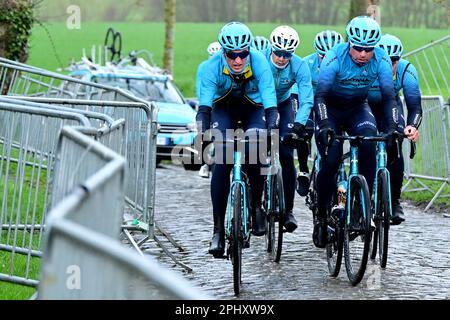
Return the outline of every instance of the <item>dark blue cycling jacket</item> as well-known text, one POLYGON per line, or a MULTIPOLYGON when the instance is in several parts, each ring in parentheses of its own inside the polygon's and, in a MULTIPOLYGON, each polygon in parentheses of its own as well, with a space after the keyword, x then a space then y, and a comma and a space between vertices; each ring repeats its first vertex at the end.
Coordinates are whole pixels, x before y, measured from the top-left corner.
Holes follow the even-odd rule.
POLYGON ((292 93, 298 94, 299 108, 294 121, 305 125, 310 113, 313 103, 314 96, 311 81, 310 71, 306 62, 295 54, 292 56, 288 64, 285 68, 277 68, 271 60, 272 49, 268 49, 263 52, 270 66, 274 79, 277 98, 278 103, 281 103, 289 99, 292 93), (297 86, 297 90, 293 90, 291 89, 297 86))
MULTIPOLYGON (((396 73, 393 77, 395 94, 398 95, 403 88, 403 93, 408 111, 407 125, 415 124, 417 117, 421 116, 422 112, 421 103, 421 94, 419 86, 419 80, 417 71, 411 63, 404 59, 400 59, 397 65, 396 73)), ((368 99, 369 105, 378 105, 381 103, 382 99, 379 82, 377 79, 372 85, 369 91, 368 99)))
POLYGON ((364 65, 360 65, 353 61, 349 52, 350 47, 348 43, 343 43, 337 45, 327 52, 321 65, 314 103, 318 122, 327 118, 326 109, 324 112, 324 106, 336 108, 350 109, 363 104, 374 81, 378 78, 380 81, 380 88, 384 110, 384 114, 389 127, 394 127, 394 114, 395 102, 394 85, 392 79, 392 64, 388 55, 382 48, 375 48, 372 59, 364 65))

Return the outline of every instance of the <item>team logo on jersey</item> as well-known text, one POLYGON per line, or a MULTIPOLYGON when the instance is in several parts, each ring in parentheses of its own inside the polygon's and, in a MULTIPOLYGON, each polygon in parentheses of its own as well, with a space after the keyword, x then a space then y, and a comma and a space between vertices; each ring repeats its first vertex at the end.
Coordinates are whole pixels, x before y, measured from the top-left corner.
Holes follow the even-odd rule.
POLYGON ((287 126, 289 129, 293 128, 293 123, 288 123, 287 126))
POLYGON ((212 125, 213 130, 214 129, 218 127, 219 126, 218 122, 214 122, 212 125))

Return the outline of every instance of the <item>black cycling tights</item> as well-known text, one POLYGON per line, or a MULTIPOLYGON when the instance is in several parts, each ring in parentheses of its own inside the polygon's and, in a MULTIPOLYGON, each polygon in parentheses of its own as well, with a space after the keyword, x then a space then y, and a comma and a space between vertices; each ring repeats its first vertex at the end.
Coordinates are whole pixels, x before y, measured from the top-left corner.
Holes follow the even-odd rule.
MULTIPOLYGON (((213 207, 213 214, 215 218, 219 217, 220 221, 224 221, 228 198, 231 178, 230 175, 233 165, 227 164, 215 164, 212 176, 211 185, 211 195, 213 207)), ((254 202, 262 199, 263 181, 264 177, 260 171, 260 165, 256 164, 251 165, 246 165, 244 169, 250 181, 251 189, 251 196, 254 202)))
POLYGON ((280 147, 280 161, 282 168, 282 172, 283 184, 285 200, 285 206, 286 212, 290 212, 293 208, 295 192, 296 176, 296 171, 294 161, 293 149, 280 143, 279 149, 280 147))
POLYGON ((397 158, 397 150, 394 146, 394 150, 390 153, 388 149, 388 163, 387 168, 390 173, 390 181, 392 201, 400 199, 401 191, 403 181, 404 163, 404 159, 402 153, 400 149, 400 158, 397 158), (391 159, 395 157, 393 162, 391 159))

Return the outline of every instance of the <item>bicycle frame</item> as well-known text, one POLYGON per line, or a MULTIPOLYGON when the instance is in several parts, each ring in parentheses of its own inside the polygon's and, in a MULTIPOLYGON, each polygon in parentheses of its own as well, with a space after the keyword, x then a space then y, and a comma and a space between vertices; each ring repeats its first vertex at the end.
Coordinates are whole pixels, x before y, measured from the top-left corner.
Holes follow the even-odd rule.
POLYGON ((250 232, 247 225, 248 218, 247 193, 247 187, 246 183, 243 178, 241 159, 242 161, 242 154, 240 150, 236 150, 235 149, 233 159, 234 157, 233 177, 230 188, 230 191, 228 197, 227 213, 226 236, 229 237, 231 236, 231 228, 232 214, 231 210, 232 204, 232 196, 235 186, 240 185, 243 189, 244 198, 243 200, 245 205, 244 210, 243 220, 244 230, 245 237, 248 238, 250 232))
MULTIPOLYGON (((352 179, 357 176, 359 175, 358 164, 358 141, 354 141, 357 139, 351 139, 350 142, 351 147, 350 150, 350 168, 348 180, 348 186, 351 186, 352 179)), ((346 208, 346 212, 349 213, 350 211, 350 204, 351 192, 347 192, 346 208)), ((347 225, 351 225, 351 215, 349 214, 348 213, 346 219, 347 225)), ((365 207, 364 201, 364 197, 361 190, 361 194, 360 199, 361 199, 363 208, 365 207)), ((366 218, 367 213, 366 213, 364 209, 362 213, 365 220, 367 217, 366 218)))
POLYGON ((392 209, 391 189, 390 184, 390 173, 387 169, 387 158, 386 145, 385 141, 378 141, 377 144, 377 156, 376 160, 377 164, 377 168, 375 177, 374 186, 373 191, 374 189, 374 206, 375 204, 374 211, 376 215, 378 211, 378 176, 380 171, 385 171, 387 179, 389 205, 390 207, 389 215, 391 215, 392 209))

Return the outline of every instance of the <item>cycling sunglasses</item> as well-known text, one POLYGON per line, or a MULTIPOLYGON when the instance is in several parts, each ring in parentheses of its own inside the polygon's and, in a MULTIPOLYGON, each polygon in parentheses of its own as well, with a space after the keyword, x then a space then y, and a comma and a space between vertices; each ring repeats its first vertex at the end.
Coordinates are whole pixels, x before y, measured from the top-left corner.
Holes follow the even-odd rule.
POLYGON ((271 51, 278 57, 282 57, 286 59, 288 59, 292 57, 293 53, 285 51, 275 50, 271 51))
POLYGON ((236 60, 238 56, 240 59, 244 59, 247 58, 250 53, 247 49, 246 51, 239 52, 227 51, 225 53, 228 58, 232 60, 236 60))
POLYGON ((400 57, 398 56, 392 56, 394 57, 390 57, 392 63, 396 62, 400 60, 400 57))
POLYGON ((352 48, 359 52, 365 51, 367 52, 371 52, 376 48, 374 47, 364 47, 355 45, 351 45, 351 49, 352 48))

